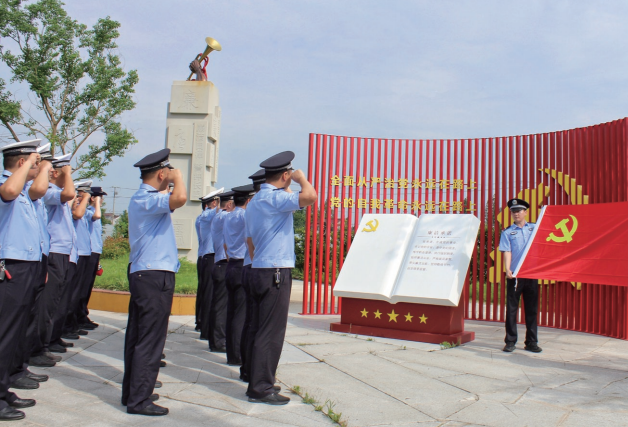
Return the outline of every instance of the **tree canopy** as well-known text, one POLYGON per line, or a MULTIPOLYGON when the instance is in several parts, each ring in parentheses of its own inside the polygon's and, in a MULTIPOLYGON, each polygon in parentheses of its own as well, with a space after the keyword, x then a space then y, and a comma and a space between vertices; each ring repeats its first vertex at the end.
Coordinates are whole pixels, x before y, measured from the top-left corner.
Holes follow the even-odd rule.
POLYGON ((52 144, 53 153, 72 154, 74 167, 80 178, 103 178, 105 168, 115 157, 122 156, 129 146, 138 142, 132 133, 119 122, 121 114, 134 108, 136 104, 132 98, 139 77, 135 70, 125 72, 116 51, 120 24, 109 17, 100 18, 91 29, 69 17, 59 0, 22 1, 18 0, 0 0, 0 61, 6 65, 12 74, 10 82, 0 79, 0 125, 9 132, 3 139, 19 141, 22 137, 42 137, 52 144), (88 139, 101 132, 104 137, 88 139), (28 91, 20 90, 27 85, 28 91))

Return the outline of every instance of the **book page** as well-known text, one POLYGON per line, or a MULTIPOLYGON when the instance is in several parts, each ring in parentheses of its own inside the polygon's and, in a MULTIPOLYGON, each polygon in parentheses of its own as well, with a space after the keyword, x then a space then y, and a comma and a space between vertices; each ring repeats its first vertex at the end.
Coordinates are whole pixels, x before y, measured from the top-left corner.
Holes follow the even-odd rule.
POLYGON ((422 214, 419 219, 400 270, 399 276, 391 298, 392 302, 407 302, 451 306, 457 306, 462 292, 467 271, 476 240, 480 222, 474 215, 446 214, 422 214))
POLYGON ((418 220, 415 216, 404 214, 364 214, 344 263, 335 283, 334 292, 335 297, 347 297, 384 300, 388 301, 396 281, 400 266, 404 259, 409 242, 413 234, 414 226, 418 220))

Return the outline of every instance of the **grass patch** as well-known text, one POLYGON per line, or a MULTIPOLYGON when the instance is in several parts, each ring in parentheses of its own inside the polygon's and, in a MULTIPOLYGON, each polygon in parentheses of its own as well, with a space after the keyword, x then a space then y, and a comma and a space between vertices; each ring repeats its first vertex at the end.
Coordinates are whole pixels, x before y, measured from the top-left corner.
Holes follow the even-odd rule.
POLYGON ((291 386, 290 391, 298 395, 302 398, 303 403, 312 405, 316 411, 323 413, 327 417, 336 424, 342 427, 347 427, 347 421, 342 419, 342 413, 334 411, 335 403, 329 399, 326 400, 324 404, 320 404, 315 398, 306 393, 300 386, 296 385, 292 387, 291 386))
POLYGON ((460 346, 461 344, 460 340, 456 341, 458 342, 449 342, 445 341, 439 344, 442 350, 448 349, 460 346))
MULTIPOLYGON (((100 263, 104 270, 102 276, 97 276, 94 287, 100 289, 118 291, 129 291, 129 287, 127 277, 127 272, 129 255, 127 254, 116 259, 101 259, 100 263)), ((176 275, 175 294, 196 294, 198 284, 196 268, 196 264, 190 262, 186 259, 180 259, 181 265, 179 272, 176 275)))

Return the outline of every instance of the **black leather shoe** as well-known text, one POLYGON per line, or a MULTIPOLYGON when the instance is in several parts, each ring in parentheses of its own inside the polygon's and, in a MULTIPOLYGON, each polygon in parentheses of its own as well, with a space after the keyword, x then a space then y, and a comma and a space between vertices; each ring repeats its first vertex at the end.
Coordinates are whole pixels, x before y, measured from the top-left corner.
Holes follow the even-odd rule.
POLYGON ((290 402, 290 398, 284 396, 277 393, 273 393, 260 398, 255 398, 249 397, 247 401, 254 403, 263 403, 273 405, 284 405, 290 402))
POLYGON ((24 412, 17 410, 14 408, 10 406, 9 406, 1 410, 0 411, 0 421, 13 421, 20 420, 25 418, 25 416, 24 412))
POLYGON ((216 348, 210 351, 214 352, 221 353, 226 353, 226 348, 224 347, 219 347, 217 348, 216 348))
POLYGON ((227 364, 231 366, 241 366, 242 364, 242 362, 240 361, 227 361, 227 364))
POLYGON ((524 349, 525 350, 536 353, 538 353, 542 352, 542 348, 540 348, 536 343, 532 343, 525 346, 524 349))
POLYGON ((33 380, 39 383, 44 382, 46 382, 49 378, 49 376, 48 375, 38 374, 32 373, 34 372, 27 371, 26 375, 28 378, 33 380))
POLYGON ((49 347, 50 352, 55 353, 66 353, 67 351, 66 347, 63 346, 59 344, 51 344, 49 347))
MULTIPOLYGON (((276 393, 280 392, 281 390, 281 386, 277 385, 274 385, 273 387, 273 391, 276 393)), ((244 393, 247 394, 245 395, 249 396, 248 391, 244 393)))
POLYGON ((61 356, 57 356, 53 354, 50 352, 46 352, 41 355, 45 357, 46 357, 56 363, 61 361, 62 359, 62 357, 61 356))
POLYGON ((80 336, 83 336, 88 335, 88 332, 84 330, 80 329, 74 332, 80 336))
POLYGON ((247 382, 248 383, 249 381, 249 379, 248 375, 244 374, 240 374, 240 377, 239 377, 243 382, 247 382))
POLYGON ((200 332, 201 330, 200 326, 196 325, 198 326, 195 326, 195 330, 196 332, 200 332))
MULTIPOLYGON (((155 393, 154 393, 148 398, 153 402, 159 400, 159 394, 155 393)), ((127 401, 123 399, 121 399, 121 402, 122 406, 127 406, 127 401)))
POLYGON ((164 384, 160 381, 158 379, 155 383, 154 389, 155 388, 161 388, 163 385, 164 384))
POLYGON ((150 416, 160 416, 167 415, 169 412, 168 408, 162 407, 151 403, 140 411, 136 411, 129 408, 127 408, 127 413, 132 414, 136 414, 150 416))
POLYGON ((31 357, 29 359, 29 363, 27 363, 31 366, 40 367, 52 367, 56 365, 56 362, 42 355, 31 357))
POLYGON ((78 334, 74 333, 66 333, 61 336, 63 339, 76 340, 80 338, 78 334))
POLYGON ((38 382, 28 378, 29 377, 24 376, 10 383, 9 388, 17 389, 30 390, 37 389, 39 388, 39 384, 38 382))
POLYGON ((504 352, 513 352, 515 349, 515 344, 513 343, 507 343, 503 349, 504 352))
POLYGON ((161 357, 162 361, 164 359, 166 359, 166 357, 165 353, 162 353, 161 357))
POLYGON ((163 360, 161 360, 160 363, 160 367, 165 367, 167 366, 167 362, 163 360))
POLYGON ((79 324, 79 327, 80 329, 89 331, 97 329, 96 328, 96 326, 94 326, 88 323, 83 323, 85 324, 79 324))
POLYGON ((36 402, 34 399, 23 399, 17 398, 16 400, 8 404, 12 407, 19 409, 35 406, 36 402))
POLYGON ((58 344, 62 346, 67 348, 74 347, 74 343, 72 343, 66 342, 61 339, 60 339, 58 344))
POLYGON ((95 327, 96 328, 100 327, 99 326, 99 324, 92 321, 88 319, 88 324, 90 324, 90 325, 95 327))

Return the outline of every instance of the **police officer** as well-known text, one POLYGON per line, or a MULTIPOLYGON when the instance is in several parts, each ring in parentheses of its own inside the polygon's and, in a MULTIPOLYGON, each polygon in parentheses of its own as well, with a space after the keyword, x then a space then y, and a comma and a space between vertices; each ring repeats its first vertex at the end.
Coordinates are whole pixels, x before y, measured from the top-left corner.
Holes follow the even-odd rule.
POLYGON ((223 228, 226 216, 234 209, 233 198, 233 190, 219 195, 220 199, 220 208, 213 221, 212 220, 211 231, 215 253, 215 261, 212 271, 213 290, 209 316, 210 317, 209 334, 208 338, 210 351, 217 352, 226 352, 226 327, 227 305, 226 270, 228 260, 224 244, 223 228))
POLYGON ((91 258, 91 223, 101 218, 100 201, 97 197, 96 209, 92 210, 88 209, 92 196, 91 190, 92 180, 75 183, 75 187, 77 191, 77 196, 74 202, 72 210, 73 221, 76 232, 77 240, 77 244, 78 260, 76 264, 76 269, 70 284, 71 288, 70 303, 68 309, 68 314, 66 322, 66 332, 81 335, 86 335, 87 331, 79 328, 79 314, 81 311, 81 297, 85 290, 84 281, 88 280, 87 276, 91 258))
POLYGON ((226 274, 226 284, 228 296, 227 301, 226 342, 227 363, 231 365, 241 365, 241 344, 242 332, 246 315, 246 295, 242 285, 242 270, 247 251, 246 245, 244 213, 250 199, 255 193, 252 184, 233 188, 235 209, 225 218, 223 230, 224 242, 228 258, 228 262, 226 274))
POLYGON ((27 182, 36 178, 39 171, 40 158, 36 150, 40 140, 34 140, 7 145, 1 148, 4 170, 0 178, 0 346, 0 420, 5 421, 23 419, 26 415, 18 409, 35 405, 35 400, 18 398, 15 394, 9 391, 9 381, 10 370, 20 342, 25 339, 27 324, 38 278, 39 266, 41 259, 41 239, 36 210, 32 201, 40 198, 46 193, 33 185, 27 190, 27 182))
MULTIPOLYGON (((240 370, 240 377, 243 381, 248 382, 249 378, 251 354, 253 345, 253 340, 254 334, 251 334, 250 329, 253 303, 253 299, 250 290, 250 286, 249 282, 251 265, 252 263, 248 246, 245 255, 242 272, 242 287, 246 296, 246 313, 242 333, 241 341, 240 345, 241 349, 241 358, 242 364, 240 370)), ((261 169, 247 178, 252 180, 254 191, 255 193, 259 192, 261 186, 265 181, 265 169, 261 169)), ((246 229, 246 220, 245 227, 246 229)))
POLYGON ((207 204, 203 202, 203 198, 200 198, 202 211, 197 217, 195 221, 195 229, 197 234, 198 244, 198 248, 196 268, 197 272, 197 295, 195 309, 195 330, 201 332, 201 318, 202 296, 202 281, 201 277, 202 267, 202 253, 203 239, 202 235, 200 231, 200 220, 202 213, 207 208, 207 204))
POLYGON ((277 405, 289 403, 289 398, 278 394, 277 388, 274 384, 276 371, 283 345, 285 335, 292 283, 291 270, 295 266, 293 212, 316 202, 317 196, 316 192, 301 170, 293 171, 291 163, 295 155, 290 150, 271 157, 260 164, 265 170, 266 181, 247 207, 245 217, 247 229, 247 242, 253 255, 250 284, 254 302, 251 327, 255 332, 248 390, 249 401, 277 405), (301 186, 301 193, 294 193, 289 189, 292 180, 301 186))
POLYGON ((92 217, 92 221, 87 222, 90 235, 91 253, 82 284, 83 288, 81 292, 79 303, 79 308, 76 314, 78 321, 78 328, 85 330, 95 330, 99 325, 88 318, 89 311, 87 307, 95 281, 103 245, 102 238, 102 224, 101 220, 102 214, 101 209, 102 199, 107 193, 103 191, 101 187, 91 187, 91 195, 92 195, 88 209, 92 217))
POLYGON ((67 287, 66 279, 69 268, 69 259, 75 239, 75 230, 73 225, 70 205, 75 196, 75 190, 72 179, 70 161, 72 155, 66 154, 53 160, 49 184, 43 200, 48 212, 48 223, 47 227, 50 237, 50 253, 47 260, 47 269, 48 279, 42 295, 43 300, 40 306, 39 327, 41 341, 39 346, 33 350, 33 355, 29 361, 31 366, 52 366, 56 363, 48 357, 53 349, 62 352, 64 348, 74 346, 62 340, 61 336, 65 310, 62 305, 65 301, 62 298, 67 287))
MULTIPOLYGON (((48 376, 35 374, 28 370, 29 362, 33 349, 41 347, 41 340, 38 331, 38 323, 42 298, 41 297, 45 285, 47 266, 47 258, 50 246, 50 239, 47 229, 48 214, 42 197, 33 201, 36 210, 41 242, 42 258, 39 264, 33 299, 26 332, 26 338, 19 343, 19 347, 12 368, 10 380, 12 388, 25 389, 34 389, 39 387, 39 382, 44 382, 48 380, 48 376)), ((35 188, 41 194, 45 194, 49 184, 49 174, 52 167, 51 162, 53 158, 50 149, 50 143, 36 149, 41 159, 38 176, 34 180, 27 183, 27 189, 35 188)))
POLYGON ((507 277, 507 303, 505 329, 506 329, 505 346, 502 351, 509 352, 514 351, 518 336, 516 319, 520 298, 523 293, 526 327, 525 350, 537 353, 543 350, 538 346, 537 327, 538 299, 538 281, 534 279, 513 277, 513 271, 520 261, 527 243, 533 232, 535 224, 526 222, 526 218, 529 207, 528 203, 521 199, 510 199, 507 204, 515 222, 501 233, 499 249, 503 254, 504 265, 507 277))
POLYGON ((200 324, 200 339, 207 340, 210 334, 210 317, 211 303, 213 296, 213 285, 212 272, 214 264, 214 245, 211 230, 212 223, 217 213, 217 207, 219 203, 219 195, 225 191, 223 187, 204 196, 201 201, 205 204, 206 208, 199 218, 199 225, 198 232, 202 237, 202 246, 198 248, 201 256, 201 268, 199 286, 199 290, 197 294, 197 306, 199 310, 200 324))
POLYGON ((165 343, 175 284, 175 274, 180 266, 174 230, 170 212, 183 206, 187 200, 186 190, 180 170, 172 168, 168 158, 171 150, 164 149, 147 156, 133 166, 140 168, 142 183, 139 189, 131 198, 128 210, 129 222, 129 242, 131 247, 129 273, 129 285, 131 296, 125 341, 124 358, 125 365, 122 389, 122 404, 127 406, 127 412, 131 414, 154 415, 166 415, 169 409, 153 404, 159 396, 152 393, 156 383, 162 353, 165 343), (174 183, 173 192, 164 194, 159 192, 167 189, 170 182, 174 183))

